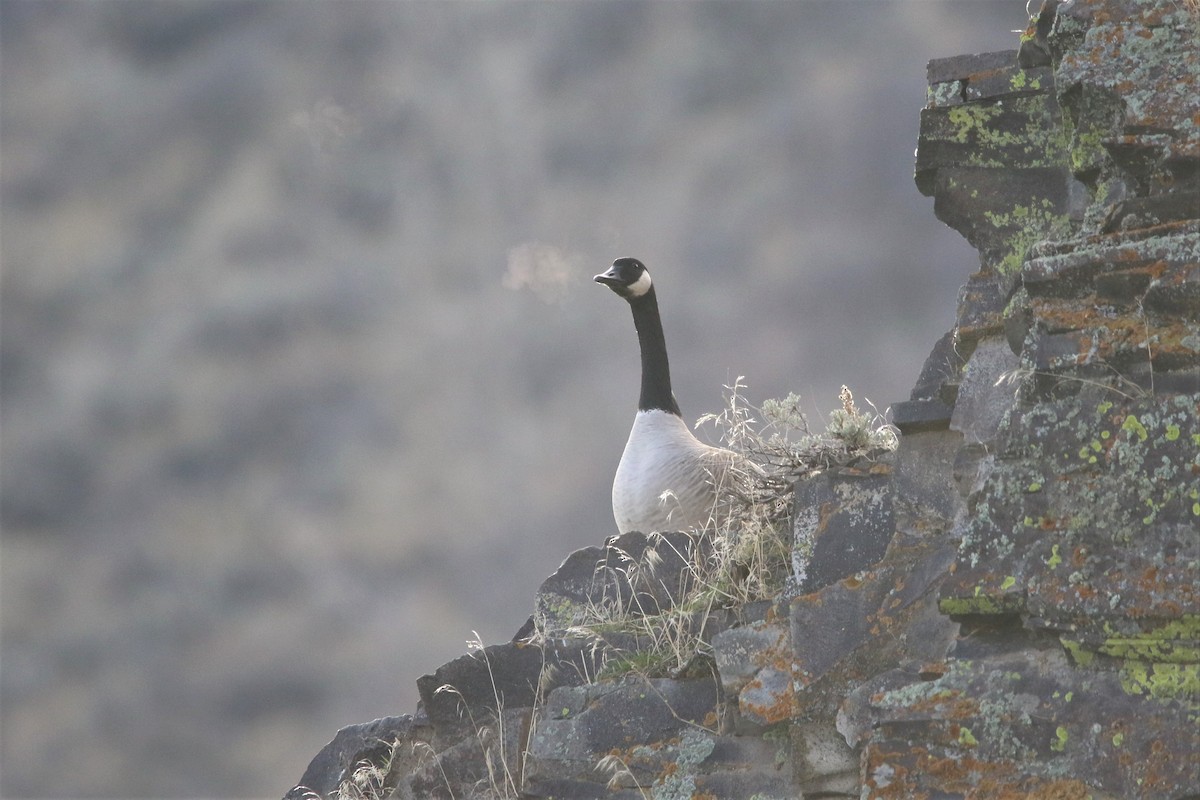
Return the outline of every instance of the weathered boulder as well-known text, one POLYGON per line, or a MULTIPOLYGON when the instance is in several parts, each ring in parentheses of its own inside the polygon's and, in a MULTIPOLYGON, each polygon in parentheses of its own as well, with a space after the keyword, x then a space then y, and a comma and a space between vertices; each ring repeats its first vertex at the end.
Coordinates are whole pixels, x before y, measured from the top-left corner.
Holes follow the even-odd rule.
POLYGON ((646 679, 631 677, 612 684, 560 689, 549 695, 544 716, 531 740, 526 777, 529 797, 644 797, 643 791, 662 797, 712 796, 725 798, 786 797, 790 783, 785 759, 775 762, 782 743, 761 738, 722 735, 720 698, 717 684, 712 679, 688 680, 646 679), (615 794, 597 792, 607 784, 615 794))
POLYGON ((503 710, 449 745, 439 747, 431 742, 405 742, 412 755, 410 769, 403 773, 393 795, 401 800, 454 800, 465 797, 502 797, 514 795, 523 782, 524 750, 533 722, 533 711, 530 707, 503 710))
POLYGON ((597 672, 597 653, 592 642, 579 639, 560 639, 536 643, 521 640, 485 647, 456 659, 440 667, 433 673, 419 678, 417 684, 423 708, 437 735, 445 742, 476 730, 482 725, 491 723, 503 709, 531 708, 541 696, 555 687, 582 683, 597 672))
POLYGON ((566 631, 594 615, 594 607, 607 606, 613 610, 650 615, 673 605, 691 589, 696 574, 690 567, 705 558, 711 549, 706 537, 683 532, 645 533, 631 532, 609 538, 602 547, 588 547, 572 553, 540 587, 535 598, 535 617, 545 630, 566 631))
POLYGON ((735 706, 741 721, 760 726, 769 726, 790 718, 792 711, 792 669, 790 629, 777 621, 761 621, 725 630, 712 638, 714 659, 723 690, 729 695, 737 698, 735 706))
POLYGON ((336 792, 341 784, 351 779, 356 769, 363 767, 376 770, 380 775, 376 785, 381 789, 394 786, 394 775, 400 771, 391 769, 396 743, 408 740, 419 730, 421 724, 409 715, 376 719, 372 722, 344 727, 335 736, 312 760, 297 785, 284 794, 284 800, 320 800, 336 792))
POLYGON ((794 594, 808 594, 871 567, 882 558, 895 530, 892 512, 891 464, 885 460, 860 466, 844 467, 825 471, 802 481, 796 486, 793 531, 793 570, 794 594))

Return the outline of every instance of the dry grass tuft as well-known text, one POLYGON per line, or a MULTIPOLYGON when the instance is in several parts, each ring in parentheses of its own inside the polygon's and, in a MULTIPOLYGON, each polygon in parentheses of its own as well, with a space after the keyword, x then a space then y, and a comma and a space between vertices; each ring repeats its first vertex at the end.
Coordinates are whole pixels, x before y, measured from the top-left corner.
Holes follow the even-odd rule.
POLYGON ((392 796, 395 786, 395 777, 392 770, 401 741, 390 742, 388 755, 379 765, 369 760, 362 760, 355 765, 349 777, 340 784, 337 791, 333 796, 334 800, 383 800, 392 796))
MULTIPOLYGON (((460 708, 465 714, 482 752, 487 776, 475 786, 471 796, 491 800, 514 800, 520 795, 521 765, 524 761, 524 753, 509 752, 503 697, 497 686, 489 657, 479 634, 473 631, 473 638, 467 642, 468 650, 476 652, 484 662, 491 680, 496 712, 494 717, 489 713, 487 719, 477 719, 468 703, 460 701, 460 708)), ((436 692, 462 696, 458 689, 451 684, 439 686, 436 692)), ((448 792, 453 796, 453 787, 443 769, 442 776, 448 792)), ((437 760, 438 768, 442 769, 439 755, 426 746, 430 756, 437 760)), ((542 692, 540 685, 534 703, 540 702, 542 692)), ((545 666, 542 673, 541 680, 545 678, 545 666)), ((536 717, 537 709, 536 704, 533 712, 536 717)))

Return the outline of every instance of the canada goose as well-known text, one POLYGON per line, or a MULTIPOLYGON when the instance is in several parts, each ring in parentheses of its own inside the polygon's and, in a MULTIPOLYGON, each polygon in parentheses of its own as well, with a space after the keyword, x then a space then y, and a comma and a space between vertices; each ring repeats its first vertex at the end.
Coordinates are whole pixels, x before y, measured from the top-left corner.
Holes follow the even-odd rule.
POLYGON ((741 474, 758 469, 733 451, 707 445, 697 440, 685 423, 671 388, 667 353, 655 291, 649 272, 637 258, 618 258, 609 270, 593 278, 630 303, 641 350, 641 385, 638 410, 612 485, 613 512, 619 532, 639 531, 645 533, 705 526, 717 509, 727 481, 739 477, 730 466, 746 467, 741 474))

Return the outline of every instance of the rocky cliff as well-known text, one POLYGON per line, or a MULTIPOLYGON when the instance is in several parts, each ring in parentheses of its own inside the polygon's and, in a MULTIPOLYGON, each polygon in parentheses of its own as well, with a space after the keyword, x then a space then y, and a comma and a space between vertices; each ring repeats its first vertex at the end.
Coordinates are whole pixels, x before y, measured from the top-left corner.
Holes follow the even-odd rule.
POLYGON ((1014 51, 933 60, 917 153, 916 186, 935 200, 935 214, 978 248, 981 267, 966 280, 953 330, 937 343, 908 401, 892 406, 901 440, 895 453, 826 467, 798 480, 784 567, 792 573, 770 600, 688 607, 684 616, 704 644, 697 656, 666 670, 637 664, 638 636, 578 635, 580 610, 616 600, 651 636, 666 610, 688 603, 688 566, 710 556, 704 536, 629 534, 571 555, 538 591, 535 617, 511 642, 477 649, 422 678, 418 713, 343 729, 315 759, 288 798, 319 796, 621 798, 943 797, 1184 798, 1200 792, 1200 122, 1200 26, 1194 6, 1170 0, 1047 0, 1014 51))

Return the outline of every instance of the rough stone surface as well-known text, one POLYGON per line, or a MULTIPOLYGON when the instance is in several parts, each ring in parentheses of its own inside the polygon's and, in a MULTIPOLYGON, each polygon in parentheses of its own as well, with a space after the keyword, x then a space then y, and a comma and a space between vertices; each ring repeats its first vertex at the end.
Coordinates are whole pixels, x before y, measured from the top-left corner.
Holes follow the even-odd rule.
POLYGON ((707 546, 702 537, 682 532, 648 534, 631 532, 610 538, 603 547, 584 548, 570 555, 553 575, 544 582, 537 593, 535 616, 540 617, 544 626, 554 630, 567 630, 586 617, 588 605, 613 604, 623 609, 651 615, 672 605, 689 590, 693 573, 686 567, 705 556, 707 546))
MULTIPOLYGON (((908 401, 895 410, 904 438, 887 461, 841 465, 796 486, 792 581, 778 597, 749 608, 692 607, 689 564, 707 556, 703 540, 681 534, 622 537, 572 555, 539 591, 535 616, 546 641, 501 645, 459 660, 422 681, 428 724, 412 724, 405 745, 430 757, 393 768, 395 797, 690 798, 1185 798, 1200 787, 1200 199, 1200 21, 1174 0, 1046 0, 1014 51, 933 60, 916 161, 917 188, 934 197, 936 214, 979 248, 980 263, 961 291, 955 327, 936 345, 908 401), (711 645, 678 676, 595 679, 611 644, 603 637, 591 649, 565 636, 596 601, 650 617, 680 602, 702 627, 711 645), (435 689, 452 681, 466 688, 456 701, 435 689)), ((345 779, 346 757, 315 759, 309 786, 335 787, 345 779)))
MULTIPOLYGON (((1175 178, 1196 175, 1197 125, 1166 98, 1190 90, 1194 111, 1197 68, 1196 22, 1170 3, 1080 2, 1058 7, 1054 24, 1030 26, 1054 65, 1053 80, 1042 85, 1057 98, 1058 122, 1048 97, 1050 162, 1038 167, 1047 203, 1014 205, 1010 213, 968 198, 1010 168, 1003 158, 964 193, 962 164, 996 151, 990 144, 973 153, 944 147, 945 127, 930 126, 936 150, 917 162, 933 170, 918 181, 958 205, 948 220, 980 247, 984 268, 974 284, 996 288, 975 297, 985 308, 958 315, 971 322, 972 356, 961 378, 952 425, 968 439, 955 462, 969 501, 952 532, 961 545, 950 575, 941 585, 940 608, 969 628, 937 671, 896 670, 859 685, 843 707, 838 729, 863 748, 864 797, 961 796, 986 789, 987 796, 1179 797, 1195 791, 1200 775, 1197 583, 1200 561, 1199 319, 1192 301, 1200 210, 1175 178), (1016 359, 1008 386, 989 388, 991 375, 1009 363, 993 337, 1002 331, 1016 359), (975 357, 987 352, 989 362, 972 381, 975 357)), ((968 130, 967 140, 1006 142, 1010 111, 989 117, 1004 124, 968 130)), ((971 84, 972 66, 959 61, 955 80, 971 84)), ((991 113, 982 105, 974 117, 959 111, 956 120, 981 119, 991 113)), ((974 69, 991 76, 997 68, 989 57, 974 69)), ((1021 154, 1014 165, 1028 176, 1034 167, 1021 154)))
POLYGON ((729 629, 713 637, 714 658, 720 676, 722 688, 727 692, 734 693, 740 692, 762 668, 769 665, 781 655, 790 652, 789 630, 784 624, 760 622, 729 629))
POLYGON ((923 664, 942 660, 953 641, 957 626, 937 611, 938 587, 956 558, 954 544, 943 536, 904 541, 898 538, 878 568, 862 576, 847 579, 812 594, 793 599, 790 610, 791 629, 794 651, 792 668, 797 687, 795 716, 832 723, 845 692, 861 681, 899 663, 923 664))
POLYGON ((449 746, 438 749, 427 741, 405 741, 400 751, 411 753, 412 768, 399 772, 404 778, 398 782, 393 796, 402 800, 455 800, 466 797, 502 797, 514 795, 522 783, 525 755, 524 749, 532 724, 533 712, 529 707, 502 711, 500 716, 482 724, 478 728, 449 746))
POLYGON ((1018 365, 1018 360, 1003 339, 993 337, 979 343, 965 367, 950 425, 951 429, 962 433, 966 444, 971 445, 981 444, 992 440, 1004 416, 1012 404, 1014 390, 1006 378, 1018 365))
POLYGON ((297 785, 284 795, 285 800, 316 800, 336 791, 339 785, 348 778, 356 766, 363 763, 379 766, 390 760, 393 743, 411 738, 418 726, 411 715, 381 718, 368 723, 348 726, 339 730, 332 740, 313 758, 297 785))
POLYGON ((845 469, 825 473, 800 481, 795 494, 793 576, 798 593, 809 593, 868 568, 882 558, 894 531, 892 509, 891 464, 879 462, 864 468, 845 469))
POLYGON ((531 743, 530 754, 537 766, 534 771, 540 775, 549 761, 556 764, 555 776, 604 781, 595 773, 596 760, 611 749, 626 747, 648 734, 653 741, 664 741, 678 736, 693 723, 715 724, 718 697, 716 685, 710 680, 681 681, 662 679, 643 680, 628 678, 618 682, 557 689, 546 700, 545 715, 531 743))
POLYGON ((1060 781, 1116 797, 1173 797, 1195 786, 1195 757, 1200 741, 1196 726, 1185 724, 1168 703, 1146 702, 1145 698, 1127 691, 1119 672, 1098 670, 1079 677, 1061 648, 1042 649, 1014 638, 979 632, 995 641, 975 642, 976 659, 961 657, 949 661, 947 672, 938 678, 876 693, 873 702, 876 731, 866 754, 868 774, 890 767, 893 795, 909 797, 957 783, 968 786, 973 773, 998 789, 1005 786, 1011 794, 1060 781), (929 768, 937 757, 946 758, 946 775, 929 768), (917 749, 900 743, 920 740, 917 749))
POLYGON ((792 738, 793 746, 793 759, 799 768, 796 778, 797 787, 803 792, 803 796, 853 796, 857 793, 860 755, 833 729, 825 724, 799 723, 793 726, 792 738))
POLYGON ((557 686, 578 684, 596 673, 596 656, 591 643, 580 640, 560 640, 539 645, 518 641, 490 646, 458 658, 438 668, 433 674, 422 676, 417 682, 423 708, 439 736, 455 736, 495 718, 499 710, 532 706, 539 695, 557 686))
POLYGON ((956 347, 954 330, 942 336, 927 359, 908 400, 892 404, 892 421, 905 436, 931 430, 945 429, 950 422, 957 389, 957 379, 964 362, 956 347))
POLYGON ((910 434, 902 438, 896 454, 896 467, 894 475, 893 508, 898 530, 931 534, 945 530, 964 509, 964 502, 954 472, 954 466, 962 444, 962 436, 954 431, 944 430, 910 434))

